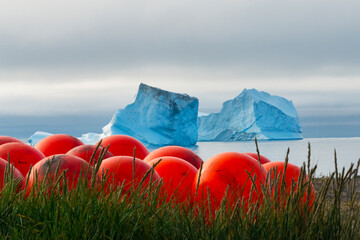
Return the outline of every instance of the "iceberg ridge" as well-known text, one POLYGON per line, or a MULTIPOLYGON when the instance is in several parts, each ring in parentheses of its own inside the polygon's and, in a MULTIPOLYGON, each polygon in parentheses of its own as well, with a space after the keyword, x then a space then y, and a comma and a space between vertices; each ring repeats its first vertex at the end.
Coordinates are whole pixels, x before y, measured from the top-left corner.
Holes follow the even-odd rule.
POLYGON ((277 96, 273 96, 265 92, 260 92, 255 89, 244 89, 238 96, 231 100, 224 102, 222 108, 219 113, 212 113, 206 116, 200 116, 198 119, 198 141, 231 141, 252 140, 256 138, 262 140, 274 140, 297 139, 302 139, 302 133, 296 110, 292 102, 282 97, 277 96))
POLYGON ((112 119, 109 124, 103 127, 104 136, 108 136, 116 134, 125 134, 136 138, 145 144, 150 145, 180 145, 185 146, 197 144, 197 126, 198 108, 199 102, 197 98, 184 94, 170 92, 141 83, 135 101, 131 104, 127 105, 124 109, 120 109, 114 114, 112 119))

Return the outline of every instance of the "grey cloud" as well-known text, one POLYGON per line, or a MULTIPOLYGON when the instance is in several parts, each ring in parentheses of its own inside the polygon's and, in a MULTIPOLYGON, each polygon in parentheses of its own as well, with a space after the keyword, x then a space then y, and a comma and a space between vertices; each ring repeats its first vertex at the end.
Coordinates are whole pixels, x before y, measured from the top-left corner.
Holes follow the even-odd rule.
POLYGON ((5 71, 10 69, 19 70, 26 69, 42 71, 78 72, 119 72, 146 67, 164 67, 179 66, 185 68, 230 70, 241 76, 278 76, 283 74, 288 76, 320 74, 351 74, 359 76, 360 52, 357 46, 360 39, 359 27, 360 17, 356 10, 360 8, 359 1, 276 1, 263 1, 186 1, 176 3, 167 1, 153 1, 159 5, 142 2, 138 3, 107 1, 102 5, 80 1, 69 9, 69 5, 56 5, 57 9, 46 5, 37 4, 18 22, 8 14, 1 18, 0 31, 0 70, 5 71))
POLYGON ((360 41, 360 2, 356 0, 333 1, 329 0, 303 1, 278 0, 238 1, 233 0, 217 1, 159 1, 84 1, 45 1, 41 0, 27 1, 14 0, 0 3, 0 81, 3 89, 5 83, 16 81, 29 92, 22 96, 14 86, 2 91, 13 97, 1 96, 0 111, 11 113, 31 113, 34 105, 42 114, 104 111, 110 112, 131 102, 140 81, 171 91, 185 92, 200 99, 200 108, 213 111, 220 108, 223 101, 235 97, 244 88, 255 88, 292 99, 301 113, 307 115, 319 112, 328 114, 350 105, 345 114, 350 114, 354 106, 360 104, 358 94, 360 87, 360 49, 357 45, 360 41), (95 92, 86 88, 82 90, 73 86, 58 93, 58 83, 80 82, 85 86, 104 81, 104 85, 95 92), (37 88, 39 82, 47 82, 43 88, 37 88))

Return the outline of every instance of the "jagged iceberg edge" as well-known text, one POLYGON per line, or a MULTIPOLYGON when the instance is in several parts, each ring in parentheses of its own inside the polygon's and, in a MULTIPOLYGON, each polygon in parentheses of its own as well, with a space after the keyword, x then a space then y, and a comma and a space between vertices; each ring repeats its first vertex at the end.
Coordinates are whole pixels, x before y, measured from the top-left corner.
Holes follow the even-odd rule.
POLYGON ((297 112, 292 102, 282 97, 277 96, 273 96, 265 92, 260 92, 254 89, 244 89, 238 96, 223 103, 222 109, 217 113, 212 113, 206 116, 200 116, 198 119, 198 141, 250 141, 256 138, 260 140, 287 140, 302 139, 302 133, 298 117, 297 112))
MULTIPOLYGON (((100 134, 92 133, 83 134, 79 139, 88 145, 98 141, 104 137, 118 134, 122 134, 134 137, 148 146, 178 145, 185 146, 191 146, 196 144, 198 131, 197 126, 198 108, 199 102, 197 98, 184 94, 170 92, 141 83, 136 97, 134 102, 128 105, 123 109, 119 109, 113 116, 109 124, 103 127, 103 133, 100 134)), ((44 134, 37 133, 28 139, 34 144, 39 141, 44 134)))
MULTIPOLYGON (((292 102, 282 97, 271 95, 265 92, 260 92, 255 89, 245 89, 235 98, 224 102, 220 112, 207 114, 198 111, 199 102, 197 98, 184 94, 175 93, 152 87, 141 83, 134 102, 119 110, 114 114, 111 120, 103 129, 103 133, 87 133, 78 138, 85 144, 95 144, 104 137, 117 134, 124 134, 134 137, 150 147, 169 145, 194 146, 197 141, 250 141, 255 139, 262 140, 294 140, 303 138, 297 112, 292 102)), ((39 141, 52 133, 37 131, 27 140, 33 146, 39 141)))
POLYGON ((166 145, 175 145, 190 146, 196 144, 197 140, 197 126, 198 108, 199 102, 197 98, 184 94, 170 92, 141 83, 134 103, 128 105, 123 109, 118 110, 114 115, 110 123, 103 127, 103 134, 106 136, 117 134, 125 134, 136 138, 147 145, 159 146, 166 145))

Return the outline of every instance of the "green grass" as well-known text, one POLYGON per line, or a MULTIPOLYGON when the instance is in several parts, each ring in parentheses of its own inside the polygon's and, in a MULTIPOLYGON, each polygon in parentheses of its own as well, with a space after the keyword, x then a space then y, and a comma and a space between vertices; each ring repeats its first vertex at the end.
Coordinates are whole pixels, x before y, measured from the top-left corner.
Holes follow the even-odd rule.
MULTIPOLYGON (((129 198, 123 197, 122 188, 116 190, 105 196, 102 191, 89 190, 86 183, 82 182, 74 189, 70 191, 64 190, 62 194, 45 194, 46 186, 42 187, 37 193, 33 193, 26 197, 24 191, 16 192, 16 184, 10 179, 0 194, 0 239, 360 239, 360 206, 358 196, 358 188, 357 178, 359 166, 350 165, 347 170, 343 169, 320 179, 313 179, 317 167, 310 168, 310 146, 307 164, 304 168, 309 176, 309 182, 304 181, 300 188, 299 192, 287 197, 287 206, 280 206, 271 198, 267 188, 260 189, 265 195, 262 205, 256 204, 251 205, 247 211, 237 207, 225 209, 225 202, 210 221, 206 209, 193 204, 184 205, 171 203, 159 205, 159 186, 151 185, 147 190, 142 192, 135 190, 129 194, 129 198), (314 182, 317 190, 316 199, 312 211, 304 207, 299 206, 299 200, 310 182, 314 182)), ((335 166, 337 160, 335 155, 335 166)))

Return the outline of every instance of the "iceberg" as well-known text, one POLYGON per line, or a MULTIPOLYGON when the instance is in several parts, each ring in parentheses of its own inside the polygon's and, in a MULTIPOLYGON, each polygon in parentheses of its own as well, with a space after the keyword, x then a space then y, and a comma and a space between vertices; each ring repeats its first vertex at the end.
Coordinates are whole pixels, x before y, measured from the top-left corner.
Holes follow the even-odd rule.
POLYGON ((114 115, 110 123, 103 127, 103 132, 104 136, 108 136, 118 134, 124 134, 134 137, 140 141, 147 145, 175 145, 188 146, 196 144, 198 136, 197 122, 198 114, 198 108, 199 102, 197 98, 184 94, 170 92, 141 83, 136 97, 135 101, 124 108, 117 111, 114 115))
POLYGON ((95 133, 84 133, 86 134, 82 134, 82 136, 77 138, 85 144, 88 145, 94 145, 99 142, 103 137, 104 139, 104 135, 102 132, 101 134, 95 133))
MULTIPOLYGON (((82 136, 77 138, 85 144, 88 144, 93 145, 103 138, 104 138, 104 134, 90 133, 85 133, 87 134, 82 134, 82 136)), ((32 146, 35 146, 39 141, 48 136, 53 135, 52 133, 45 132, 41 131, 37 131, 27 139, 28 143, 32 146)))
POLYGON ((35 146, 39 141, 48 136, 53 135, 53 134, 46 132, 40 131, 36 131, 35 133, 28 138, 28 142, 31 146, 35 146))
MULTIPOLYGON (((256 138, 260 140, 273 140, 302 139, 302 133, 297 112, 292 102, 282 97, 271 95, 265 92, 260 92, 255 89, 245 89, 236 97, 223 103, 222 108, 219 113, 209 113, 198 112, 199 102, 197 98, 184 94, 170 92, 141 83, 134 102, 119 110, 114 114, 110 122, 102 128, 102 133, 87 133, 78 138, 85 144, 95 144, 102 138, 113 135, 122 134, 134 137, 149 147, 156 146, 172 145, 189 146, 195 145, 197 141, 235 141, 252 140, 256 138)), ((52 134, 44 132, 36 131, 27 141, 34 146, 37 142, 52 134)))
POLYGON ((238 96, 231 100, 224 102, 220 112, 198 117, 198 141, 235 141, 252 140, 256 138, 260 140, 279 140, 302 139, 302 132, 297 112, 292 102, 282 97, 277 96, 273 96, 265 92, 260 92, 255 89, 244 89, 238 96))

